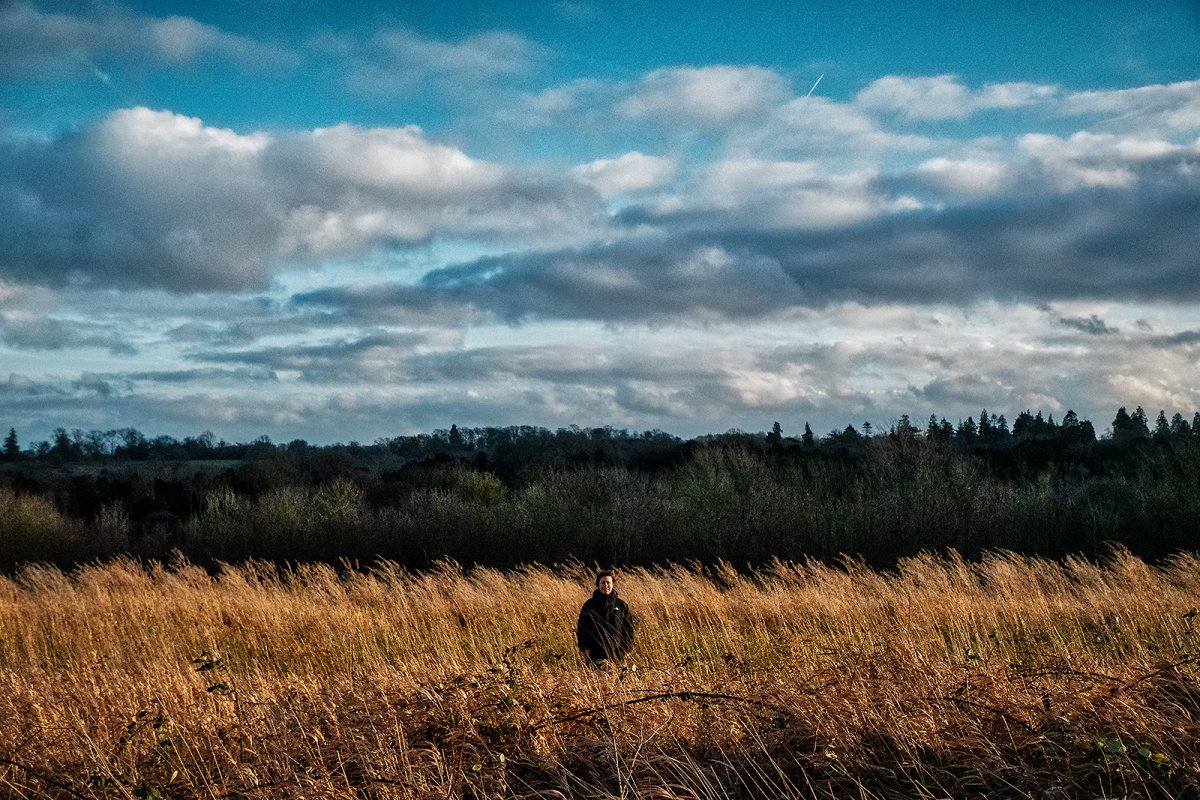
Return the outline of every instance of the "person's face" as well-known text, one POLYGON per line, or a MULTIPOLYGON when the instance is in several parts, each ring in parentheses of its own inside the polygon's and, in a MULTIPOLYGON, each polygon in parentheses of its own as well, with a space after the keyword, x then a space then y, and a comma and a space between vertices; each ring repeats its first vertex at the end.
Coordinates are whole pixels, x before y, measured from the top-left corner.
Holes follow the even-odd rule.
POLYGON ((610 576, 604 576, 597 581, 597 587, 600 592, 605 595, 608 595, 612 593, 614 589, 614 579, 610 576))

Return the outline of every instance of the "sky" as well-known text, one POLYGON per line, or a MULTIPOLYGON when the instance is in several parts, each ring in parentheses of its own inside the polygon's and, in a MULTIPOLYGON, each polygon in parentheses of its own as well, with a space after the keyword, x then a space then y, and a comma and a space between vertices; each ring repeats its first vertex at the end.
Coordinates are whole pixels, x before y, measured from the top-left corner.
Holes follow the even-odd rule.
POLYGON ((1200 406, 1200 2, 706 2, 355 2, 39 2, 0 0, 0 428, 16 427, 23 444, 64 429, 138 428, 148 435, 355 442, 450 427, 525 425, 659 429, 685 437, 781 425, 785 434, 916 419, 1074 410, 1104 432, 1119 405, 1191 416, 1200 406))

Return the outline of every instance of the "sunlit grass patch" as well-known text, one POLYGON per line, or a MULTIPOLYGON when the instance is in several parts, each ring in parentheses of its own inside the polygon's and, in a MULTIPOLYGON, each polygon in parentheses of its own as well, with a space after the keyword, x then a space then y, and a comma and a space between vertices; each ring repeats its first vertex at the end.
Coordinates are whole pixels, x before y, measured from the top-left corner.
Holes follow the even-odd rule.
POLYGON ((138 797, 311 796, 845 797, 1186 796, 1199 790, 1200 702, 1199 560, 1184 554, 1156 568, 1118 550, 1102 563, 1074 559, 1058 562, 995 552, 978 561, 920 555, 882 573, 850 560, 839 567, 781 561, 749 574, 725 566, 630 569, 618 574, 618 589, 639 617, 637 644, 627 663, 604 672, 583 667, 574 649, 574 621, 592 578, 583 566, 463 569, 450 562, 420 573, 385 561, 365 569, 249 563, 208 572, 181 561, 167 565, 121 560, 64 571, 33 565, 0 580, 0 786, 15 796, 138 797))

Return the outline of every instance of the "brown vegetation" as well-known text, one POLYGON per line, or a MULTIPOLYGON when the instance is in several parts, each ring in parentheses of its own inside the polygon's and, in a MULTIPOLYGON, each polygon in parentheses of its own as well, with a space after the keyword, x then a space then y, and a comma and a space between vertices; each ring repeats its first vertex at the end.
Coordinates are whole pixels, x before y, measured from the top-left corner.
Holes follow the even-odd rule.
POLYGON ((928 556, 902 561, 895 572, 782 563, 748 576, 724 567, 620 572, 618 588, 639 616, 638 645, 625 667, 601 672, 582 667, 572 644, 575 615, 590 586, 588 569, 533 567, 508 572, 444 566, 419 574, 386 563, 369 570, 245 565, 209 573, 185 563, 145 568, 127 559, 64 572, 33 566, 0 581, 0 795, 14 797, 243 798, 528 797, 1195 797, 1200 787, 1200 637, 1193 625, 1200 600, 1200 559, 1183 554, 1157 568, 1119 551, 1103 564, 1074 559, 1058 562, 994 553, 977 563, 928 556))

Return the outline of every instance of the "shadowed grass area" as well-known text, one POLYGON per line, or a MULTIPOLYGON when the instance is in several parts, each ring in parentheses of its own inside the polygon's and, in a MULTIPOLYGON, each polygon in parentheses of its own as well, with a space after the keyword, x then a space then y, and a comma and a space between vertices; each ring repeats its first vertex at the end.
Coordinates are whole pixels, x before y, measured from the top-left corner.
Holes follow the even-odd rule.
POLYGON ((617 585, 640 619, 636 650, 623 668, 600 672, 582 667, 572 643, 575 617, 592 581, 583 566, 461 570, 451 563, 417 574, 387 563, 361 571, 251 563, 210 574, 184 562, 145 568, 125 559, 64 572, 33 566, 0 581, 0 788, 13 797, 758 797, 962 797, 1195 796, 1200 787, 1200 668, 1195 606, 1200 605, 1200 559, 1183 554, 1156 568, 1117 550, 1102 564, 1074 558, 1059 563, 996 552, 977 562, 920 555, 883 574, 854 561, 839 567, 779 562, 756 573, 676 567, 624 571, 617 585))

